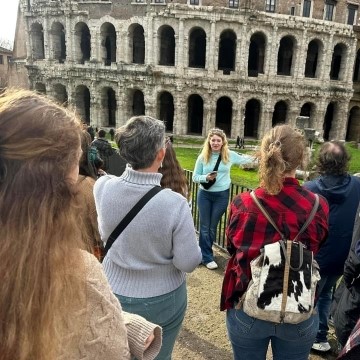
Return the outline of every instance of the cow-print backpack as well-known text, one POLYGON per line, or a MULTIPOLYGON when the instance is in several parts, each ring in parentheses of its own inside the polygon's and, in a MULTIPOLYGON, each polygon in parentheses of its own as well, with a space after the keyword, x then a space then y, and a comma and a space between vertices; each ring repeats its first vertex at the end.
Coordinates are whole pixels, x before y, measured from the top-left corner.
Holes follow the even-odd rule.
POLYGON ((313 219, 317 210, 319 203, 318 195, 316 195, 316 200, 313 208, 307 220, 293 240, 286 239, 284 235, 278 228, 267 212, 258 200, 254 192, 251 192, 251 196, 263 214, 281 236, 281 240, 271 244, 265 245, 260 255, 251 262, 251 269, 252 277, 247 290, 240 302, 243 306, 244 312, 253 317, 263 320, 278 323, 290 323, 297 324, 307 319, 313 314, 315 293, 317 283, 320 279, 318 263, 314 260, 312 251, 306 249, 302 243, 296 241, 298 237, 308 226, 313 219))

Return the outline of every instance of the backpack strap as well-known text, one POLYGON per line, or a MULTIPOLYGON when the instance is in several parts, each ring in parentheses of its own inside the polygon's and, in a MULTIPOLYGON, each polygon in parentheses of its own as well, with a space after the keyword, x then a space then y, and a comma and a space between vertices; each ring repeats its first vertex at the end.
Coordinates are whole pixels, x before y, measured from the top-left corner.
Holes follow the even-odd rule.
POLYGON ((104 251, 104 258, 111 247, 115 241, 122 232, 139 212, 145 205, 150 199, 163 189, 163 188, 159 186, 155 186, 148 191, 134 206, 126 215, 120 222, 110 235, 106 243, 104 251))
MULTIPOLYGON (((302 266, 303 262, 303 245, 299 244, 299 267, 292 267, 290 262, 290 258, 288 257, 286 248, 285 244, 286 240, 284 235, 279 229, 264 207, 261 204, 256 196, 255 192, 251 190, 250 195, 260 210, 270 223, 280 235, 282 240, 279 242, 284 254, 286 261, 289 265, 291 269, 295 271, 299 271, 302 266)), ((303 233, 309 225, 313 219, 315 215, 319 205, 319 196, 315 193, 315 203, 313 207, 309 216, 303 225, 298 233, 292 241, 296 242, 299 235, 303 233)))

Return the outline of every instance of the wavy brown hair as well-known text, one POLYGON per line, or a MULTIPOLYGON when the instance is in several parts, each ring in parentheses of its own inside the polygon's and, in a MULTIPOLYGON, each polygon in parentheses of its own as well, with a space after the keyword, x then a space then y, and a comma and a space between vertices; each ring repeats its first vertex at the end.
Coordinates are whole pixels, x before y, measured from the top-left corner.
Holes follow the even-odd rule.
POLYGON ((264 188, 269 194, 274 195, 278 194, 281 190, 283 186, 283 182, 285 175, 300 167, 305 167, 306 151, 304 137, 300 132, 288 125, 279 125, 271 129, 262 139, 260 151, 257 155, 259 162, 259 170, 260 186, 264 188))
POLYGON ((212 136, 216 135, 222 138, 223 144, 221 150, 221 161, 225 163, 228 163, 229 159, 229 152, 228 143, 226 135, 224 131, 218 128, 214 128, 209 130, 209 132, 205 141, 202 149, 201 154, 205 163, 208 163, 210 160, 212 152, 210 144, 210 140, 212 136))
POLYGON ((77 249, 83 247, 77 226, 76 191, 75 186, 68 178, 69 172, 77 166, 79 159, 80 135, 80 125, 74 114, 45 98, 30 91, 10 91, 0 94, 0 226, 1 230, 0 263, 0 359, 5 360, 51 360, 56 358, 65 327, 74 319, 73 307, 78 305, 84 292, 81 261, 77 249))
POLYGON ((165 156, 162 163, 162 167, 158 171, 163 174, 161 181, 161 186, 165 188, 169 188, 175 192, 179 193, 189 200, 190 195, 189 190, 188 181, 185 175, 184 171, 181 167, 176 157, 176 154, 174 150, 169 141, 166 144, 166 151, 165 156))

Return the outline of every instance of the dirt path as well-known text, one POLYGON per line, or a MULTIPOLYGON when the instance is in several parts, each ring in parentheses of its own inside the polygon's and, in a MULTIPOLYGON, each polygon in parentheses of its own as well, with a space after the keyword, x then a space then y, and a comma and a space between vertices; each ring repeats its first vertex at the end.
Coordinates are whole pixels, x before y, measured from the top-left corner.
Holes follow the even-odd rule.
MULTIPOLYGON (((219 301, 226 258, 225 253, 216 251, 216 260, 219 265, 219 269, 212 271, 207 270, 204 266, 199 266, 193 273, 188 276, 188 309, 181 333, 177 341, 173 355, 173 360, 232 360, 232 351, 226 334, 225 317, 225 313, 219 311, 219 301)), ((318 360, 322 359, 335 360, 336 357, 333 352, 320 356, 316 354, 311 354, 309 360, 318 360)), ((335 339, 330 339, 331 344, 335 349, 335 339)), ((270 350, 267 357, 268 360, 273 359, 270 350)))

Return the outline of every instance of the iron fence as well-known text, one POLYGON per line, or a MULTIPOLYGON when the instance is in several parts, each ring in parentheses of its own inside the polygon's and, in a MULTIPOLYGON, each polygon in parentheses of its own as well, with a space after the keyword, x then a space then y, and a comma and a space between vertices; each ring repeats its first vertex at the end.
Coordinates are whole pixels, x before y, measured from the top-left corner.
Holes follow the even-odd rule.
MULTIPOLYGON (((199 188, 199 184, 192 181, 193 172, 185 169, 185 174, 188 180, 189 185, 189 189, 191 196, 191 209, 195 227, 196 231, 199 232, 200 226, 199 216, 199 212, 197 204, 197 197, 199 188)), ((226 211, 218 225, 216 237, 215 241, 215 245, 224 250, 226 250, 226 239, 225 230, 227 222, 228 213, 226 211)), ((230 189, 230 194, 229 199, 231 200, 236 195, 243 192, 250 191, 251 189, 247 187, 237 184, 231 182, 230 189)))

